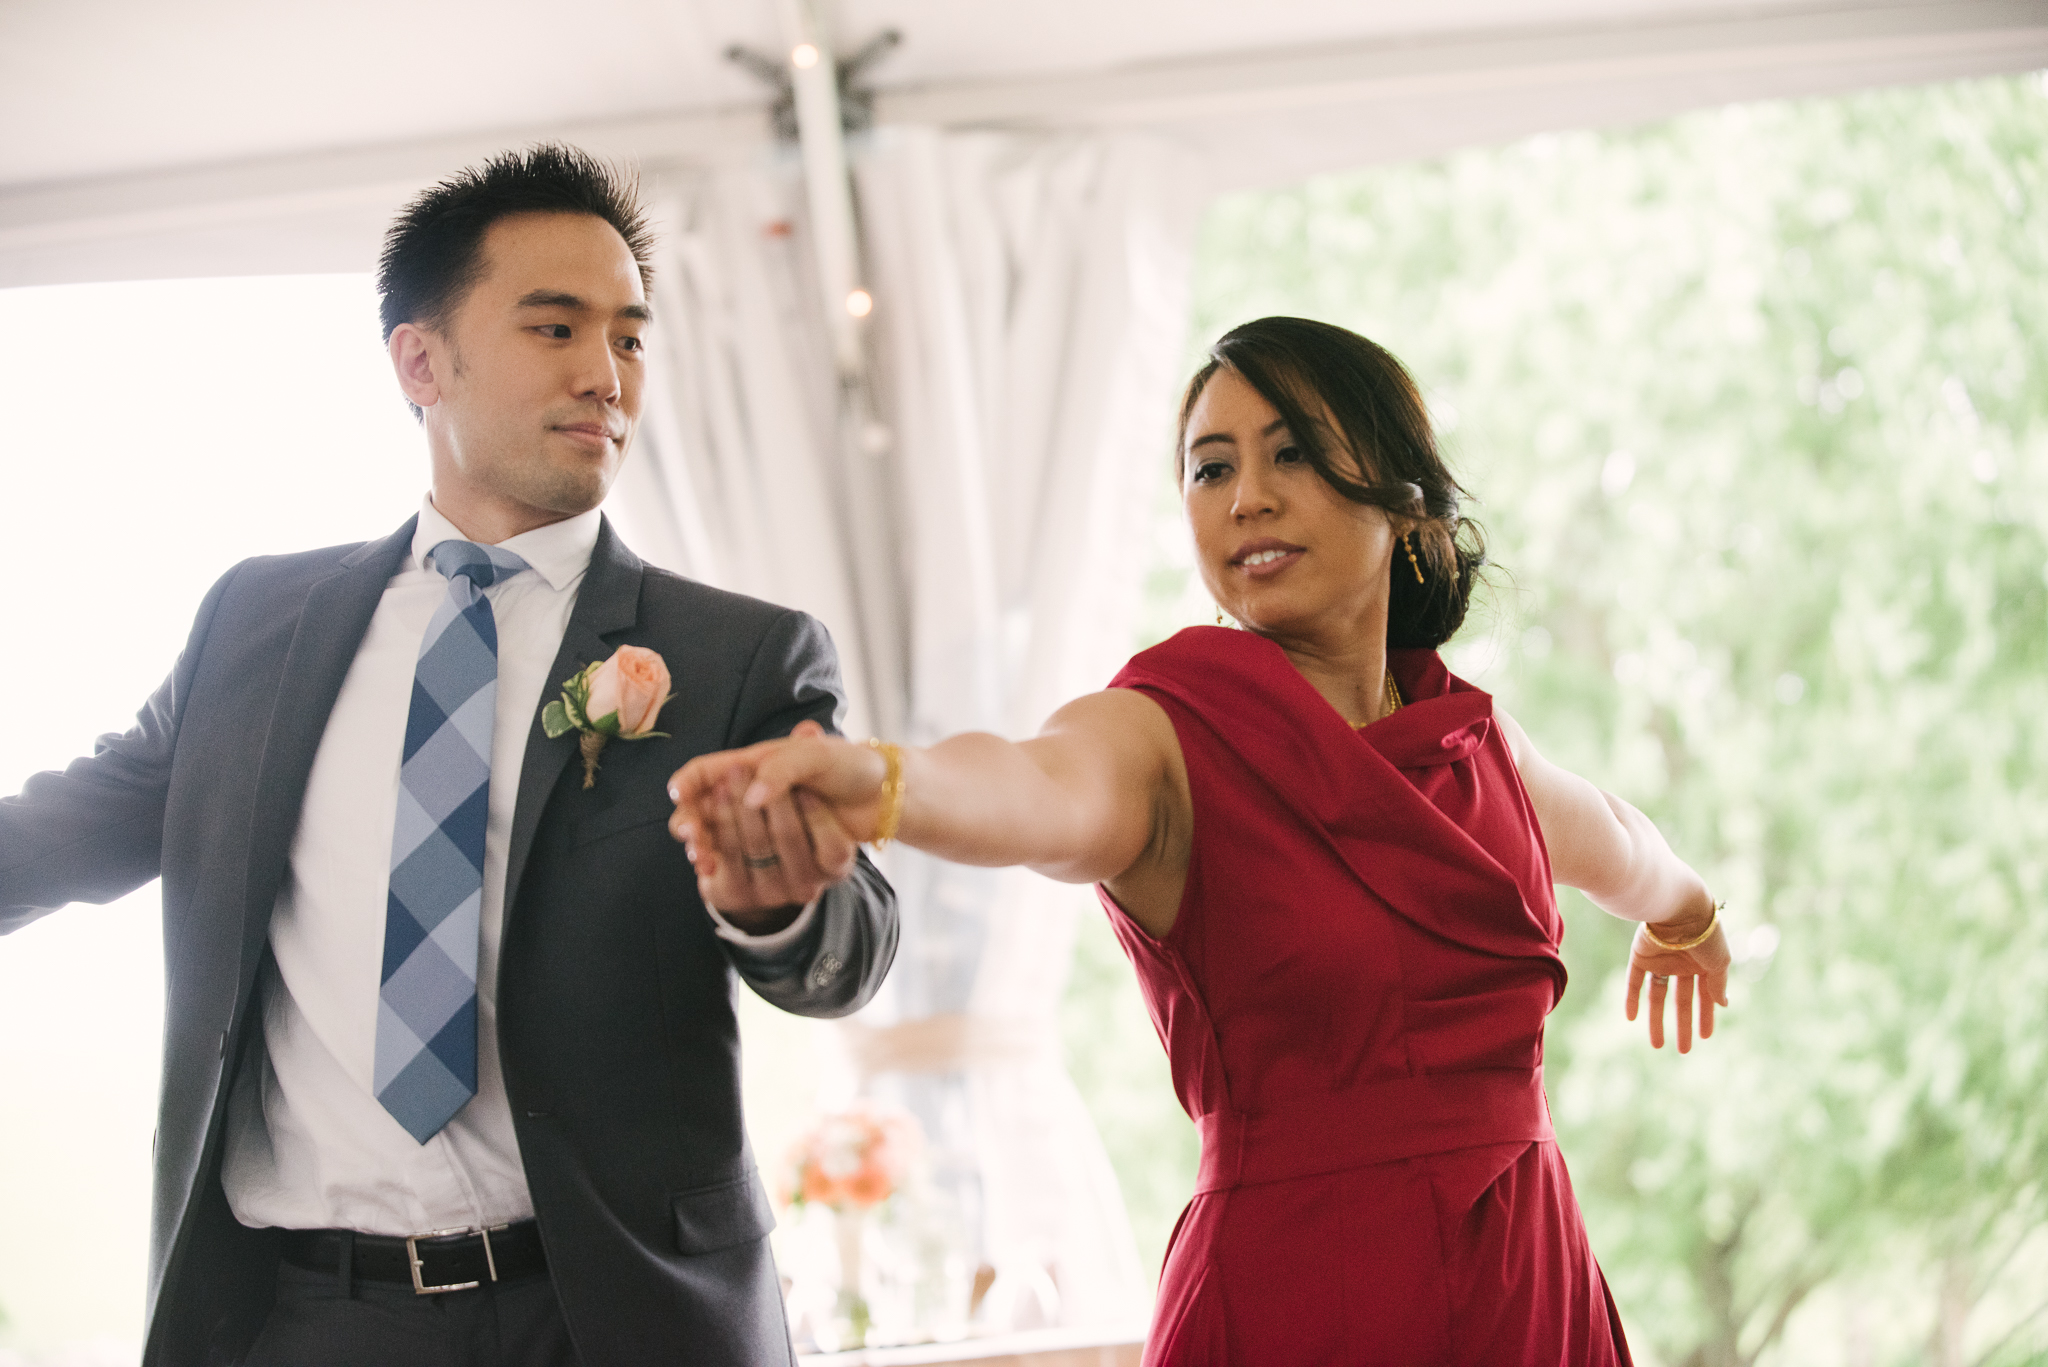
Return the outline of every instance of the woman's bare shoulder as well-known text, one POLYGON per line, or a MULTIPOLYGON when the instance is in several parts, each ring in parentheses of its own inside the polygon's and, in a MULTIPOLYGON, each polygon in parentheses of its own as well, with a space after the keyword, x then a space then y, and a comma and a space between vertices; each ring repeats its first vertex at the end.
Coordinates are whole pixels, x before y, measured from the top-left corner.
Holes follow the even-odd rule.
POLYGON ((1516 765, 1524 773, 1525 779, 1534 762, 1540 759, 1540 755, 1526 731, 1502 705, 1495 699, 1493 703, 1493 718, 1500 729, 1516 765))

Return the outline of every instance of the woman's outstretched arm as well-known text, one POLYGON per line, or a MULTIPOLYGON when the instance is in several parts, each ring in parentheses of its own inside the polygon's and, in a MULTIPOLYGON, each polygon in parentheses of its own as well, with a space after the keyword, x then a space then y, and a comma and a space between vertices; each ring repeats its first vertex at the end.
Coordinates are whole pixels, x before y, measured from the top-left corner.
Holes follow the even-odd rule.
POLYGON ((1649 933, 1669 944, 1688 944, 1714 923, 1714 902, 1700 876, 1674 853, 1652 822, 1632 806, 1544 758, 1513 718, 1496 707, 1496 715, 1516 761, 1543 834, 1556 881, 1577 888, 1609 914, 1641 923, 1632 946, 1625 1012, 1634 1021, 1645 976, 1651 980, 1649 1030, 1652 1045, 1661 1048, 1667 980, 1676 978, 1678 1051, 1690 1050, 1696 1000, 1700 1038, 1712 1036, 1715 1005, 1727 1006, 1726 983, 1731 956, 1720 926, 1697 946, 1676 952, 1657 947, 1649 933))
MULTIPOLYGON (((964 733, 927 748, 901 747, 903 801, 895 838, 954 862, 985 866, 1023 865, 1061 881, 1081 883, 1112 879, 1134 867, 1156 844, 1180 759, 1171 724, 1155 703, 1130 690, 1109 690, 1076 700, 1053 715, 1037 738, 1015 743, 984 733, 964 733)), ((877 834, 887 767, 883 754, 868 746, 821 734, 809 734, 698 758, 672 776, 669 795, 678 803, 670 829, 690 850, 708 900, 715 902, 718 880, 731 878, 729 852, 775 848, 763 814, 793 791, 825 805, 857 840, 877 834)))

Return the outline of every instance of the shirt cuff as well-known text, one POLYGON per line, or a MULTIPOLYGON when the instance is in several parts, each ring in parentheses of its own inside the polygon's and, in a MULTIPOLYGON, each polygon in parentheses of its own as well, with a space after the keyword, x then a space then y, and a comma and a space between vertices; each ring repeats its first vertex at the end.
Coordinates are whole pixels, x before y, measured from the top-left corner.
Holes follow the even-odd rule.
POLYGON ((708 902, 703 905, 715 924, 715 932, 720 938, 755 951, 773 952, 784 948, 800 937, 809 927, 815 917, 823 894, 806 904, 793 923, 780 930, 765 934, 753 934, 732 923, 708 902))

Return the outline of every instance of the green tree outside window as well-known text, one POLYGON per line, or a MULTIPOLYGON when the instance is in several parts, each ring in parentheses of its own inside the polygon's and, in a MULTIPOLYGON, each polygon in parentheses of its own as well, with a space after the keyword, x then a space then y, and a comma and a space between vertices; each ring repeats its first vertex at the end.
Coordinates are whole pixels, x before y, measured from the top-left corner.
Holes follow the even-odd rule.
MULTIPOLYGON (((1563 135, 1219 201, 1205 224, 1197 281, 1197 345, 1247 317, 1292 312, 1354 327, 1402 356, 1425 389, 1500 567, 1449 659, 1498 695, 1553 757, 1645 807, 1728 902, 1739 992, 1716 1038, 1686 1058, 1655 1052, 1619 1017, 1626 928, 1568 896, 1570 990, 1549 1031, 1549 1092, 1593 1240, 1642 1359, 1672 1364, 2048 1363, 2048 75, 1703 112, 1633 131, 1563 135)), ((1067 1009, 1076 1076, 1091 1095, 1152 1256, 1190 1186, 1194 1148, 1149 1035, 1105 931, 1091 926, 1067 1009)), ((1163 553, 1152 579, 1148 639, 1203 618, 1183 558, 1163 553)), ((1163 503, 1161 545, 1172 546, 1177 504, 1163 503)))

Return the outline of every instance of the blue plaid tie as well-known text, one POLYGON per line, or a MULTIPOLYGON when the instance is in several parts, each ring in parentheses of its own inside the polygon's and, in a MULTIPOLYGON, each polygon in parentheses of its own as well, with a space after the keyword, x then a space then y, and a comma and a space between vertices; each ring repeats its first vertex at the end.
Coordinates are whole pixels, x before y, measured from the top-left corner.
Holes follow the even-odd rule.
POLYGON ((423 1145, 474 1095, 477 1088, 476 974, 497 675, 497 635, 493 611, 483 588, 529 567, 516 553, 450 539, 434 546, 429 561, 449 582, 420 646, 405 738, 390 875, 376 1038, 374 1090, 383 1107, 423 1145))

